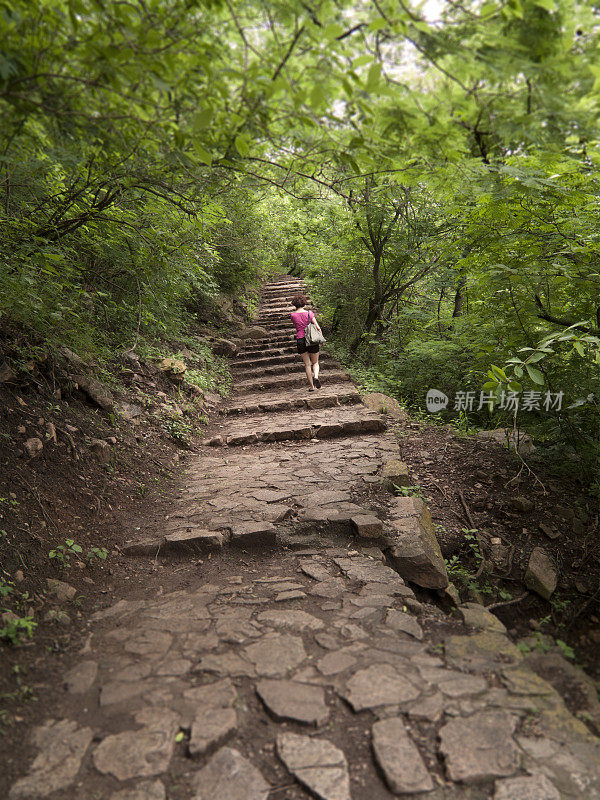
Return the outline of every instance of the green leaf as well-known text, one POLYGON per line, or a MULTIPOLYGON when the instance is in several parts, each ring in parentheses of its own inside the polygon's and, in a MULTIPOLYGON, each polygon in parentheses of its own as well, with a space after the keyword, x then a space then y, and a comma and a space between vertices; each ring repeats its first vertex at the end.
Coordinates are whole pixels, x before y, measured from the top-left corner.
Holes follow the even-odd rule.
POLYGON ((192 131, 197 132, 203 130, 210 125, 214 118, 214 113, 212 109, 207 107, 207 108, 197 111, 194 115, 192 121, 192 131))
POLYGON ((525 366, 531 380, 535 383, 540 385, 544 385, 544 377, 542 373, 538 369, 533 367, 527 364, 525 366))
POLYGON ((366 87, 367 91, 372 91, 376 87, 379 82, 381 74, 382 69, 382 65, 377 62, 372 64, 368 72, 366 83, 366 87))
POLYGON ((194 144, 194 149, 197 155, 201 162, 209 166, 212 164, 212 156, 200 143, 196 142, 194 144))
POLYGON ((355 68, 369 64, 373 61, 373 56, 368 54, 364 54, 356 58, 353 62, 352 66, 355 68))
POLYGON ((383 29, 383 28, 387 27, 387 23, 385 19, 378 17, 371 21, 368 26, 368 30, 371 32, 376 32, 383 29))
POLYGON ((557 10, 557 5, 555 0, 534 0, 535 5, 544 9, 550 12, 557 10))
POLYGON ((312 89, 310 93, 309 101, 309 105, 314 109, 319 109, 326 97, 326 92, 321 84, 316 84, 312 89))
POLYGON ((249 149, 249 145, 248 138, 246 134, 238 134, 235 139, 235 146, 240 156, 245 157, 248 153, 249 149))
POLYGON ((335 39, 344 33, 345 29, 339 24, 334 22, 327 25, 323 30, 323 36, 328 39, 335 39))

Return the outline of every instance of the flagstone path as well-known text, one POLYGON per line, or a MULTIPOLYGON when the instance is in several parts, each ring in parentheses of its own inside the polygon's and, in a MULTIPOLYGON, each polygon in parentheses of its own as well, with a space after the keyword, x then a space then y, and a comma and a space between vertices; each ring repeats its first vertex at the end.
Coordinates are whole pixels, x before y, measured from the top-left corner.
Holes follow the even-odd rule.
POLYGON ((270 338, 252 342, 234 363, 235 391, 220 409, 161 534, 142 528, 127 546, 130 555, 140 558, 180 559, 181 588, 164 595, 132 600, 126 597, 94 614, 81 660, 65 675, 59 713, 31 732, 37 754, 10 790, 9 800, 279 800, 351 800, 424 797, 434 800, 600 800, 600 744, 581 721, 573 717, 554 688, 531 670, 497 618, 475 603, 459 607, 461 618, 447 616, 426 592, 418 600, 408 582, 434 590, 446 587, 447 577, 427 508, 417 497, 394 497, 385 487, 408 480, 394 437, 383 418, 367 410, 338 364, 324 357, 321 392, 308 393, 287 321, 289 297, 305 286, 297 280, 286 279, 266 285, 257 324, 269 326, 270 338), (270 375, 265 361, 283 370, 270 375))

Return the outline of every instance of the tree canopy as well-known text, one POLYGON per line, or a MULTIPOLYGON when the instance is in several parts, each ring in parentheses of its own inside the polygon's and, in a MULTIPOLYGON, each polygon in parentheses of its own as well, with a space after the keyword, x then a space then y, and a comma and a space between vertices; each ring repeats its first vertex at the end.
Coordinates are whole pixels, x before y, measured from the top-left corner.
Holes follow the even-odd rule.
POLYGON ((106 352, 130 345, 136 328, 149 336, 178 326, 198 304, 214 302, 219 292, 236 293, 266 270, 298 270, 307 275, 340 350, 352 352, 365 380, 377 381, 407 402, 421 407, 427 389, 474 392, 475 403, 459 410, 484 425, 515 413, 502 400, 514 392, 540 395, 538 407, 520 413, 520 422, 597 458, 600 313, 598 260, 600 43, 599 4, 574 0, 467 0, 463 2, 251 0, 46 0, 37 4, 16 0, 0 3, 0 322, 34 331, 43 340, 106 352), (543 393, 563 391, 564 406, 543 411, 543 393))

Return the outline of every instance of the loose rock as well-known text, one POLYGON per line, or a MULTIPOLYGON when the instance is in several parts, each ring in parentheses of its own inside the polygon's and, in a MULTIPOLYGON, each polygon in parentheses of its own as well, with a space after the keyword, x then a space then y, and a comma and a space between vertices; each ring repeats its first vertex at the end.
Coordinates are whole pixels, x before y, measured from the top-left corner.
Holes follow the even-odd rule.
POLYGON ((27 454, 31 458, 38 456, 42 452, 43 448, 43 443, 41 439, 37 437, 34 437, 27 439, 23 445, 27 454))
POLYGON ((394 503, 394 517, 391 524, 395 533, 390 553, 390 557, 398 571, 405 579, 427 588, 444 589, 449 583, 446 567, 436 536, 430 513, 423 501, 419 498, 409 497, 398 497, 394 503))
POLYGON ((57 579, 48 578, 47 581, 49 592, 55 597, 58 602, 66 602, 72 600, 76 594, 76 589, 67 583, 57 579))
POLYGON ((525 576, 525 585, 529 588, 548 600, 551 596, 556 588, 558 580, 558 574, 555 566, 549 555, 541 547, 535 547, 531 554, 525 576))

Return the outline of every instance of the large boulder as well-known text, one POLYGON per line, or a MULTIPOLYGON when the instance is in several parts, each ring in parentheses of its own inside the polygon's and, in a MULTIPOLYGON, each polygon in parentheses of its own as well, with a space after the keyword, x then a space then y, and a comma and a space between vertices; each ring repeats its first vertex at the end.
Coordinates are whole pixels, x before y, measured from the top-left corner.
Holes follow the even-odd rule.
POLYGON ((222 355, 226 357, 233 357, 236 355, 238 348, 236 344, 229 340, 221 338, 216 340, 211 344, 211 348, 216 355, 222 355))
POLYGON ((528 455, 535 452, 536 448, 530 436, 518 431, 516 436, 513 428, 500 428, 493 430, 482 430, 477 433, 477 439, 490 440, 509 448, 514 451, 516 447, 521 455, 528 455))
POLYGON ((544 598, 548 600, 551 596, 556 588, 558 578, 558 574, 555 566, 549 555, 541 547, 535 547, 531 554, 525 576, 525 585, 530 589, 544 598))
POLYGON ((159 366, 159 369, 174 382, 179 383, 183 382, 184 376, 188 366, 180 359, 172 357, 167 357, 162 360, 159 366))
POLYGON ((382 482, 385 488, 392 492, 395 490, 395 487, 406 486, 411 486, 411 481, 408 466, 403 462, 398 459, 393 458, 385 461, 382 466, 381 471, 382 482))
POLYGON ((250 326, 240 331, 239 334, 240 338, 245 339, 259 339, 268 337, 269 333, 267 329, 263 327, 259 326, 250 326))
POLYGON ((392 543, 389 555, 395 568, 404 579, 426 588, 444 589, 449 583, 446 567, 435 532, 431 516, 426 504, 418 497, 396 497, 391 509, 392 515, 388 523, 391 530, 392 543))
POLYGON ((80 390, 96 405, 108 411, 112 411, 114 407, 114 399, 112 394, 107 387, 90 377, 82 375, 76 375, 72 377, 80 390))
POLYGON ((396 399, 381 393, 376 392, 366 394, 362 396, 362 402, 369 408, 377 413, 389 415, 395 419, 405 421, 409 419, 409 416, 396 399))

